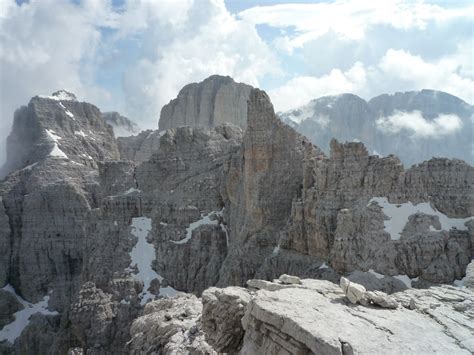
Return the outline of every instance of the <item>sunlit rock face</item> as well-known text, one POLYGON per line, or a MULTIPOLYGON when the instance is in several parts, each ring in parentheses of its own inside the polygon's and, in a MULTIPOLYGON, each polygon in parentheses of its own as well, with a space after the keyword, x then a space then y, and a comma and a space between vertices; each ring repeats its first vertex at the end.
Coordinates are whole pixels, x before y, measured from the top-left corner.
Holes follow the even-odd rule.
POLYGON ((209 128, 219 125, 226 122, 240 127, 245 128, 247 124, 247 103, 252 87, 242 83, 236 83, 232 78, 216 75, 214 75, 199 83, 188 84, 181 90, 176 98, 162 108, 159 124, 159 130, 165 130, 176 127, 183 126, 197 126, 209 128))

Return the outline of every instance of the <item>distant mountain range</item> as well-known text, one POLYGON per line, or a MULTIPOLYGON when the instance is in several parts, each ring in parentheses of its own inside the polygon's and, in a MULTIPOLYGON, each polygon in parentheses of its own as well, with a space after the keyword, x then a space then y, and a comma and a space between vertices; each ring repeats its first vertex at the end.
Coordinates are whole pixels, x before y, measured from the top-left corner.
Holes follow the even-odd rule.
POLYGON ((473 131, 474 107, 457 97, 444 92, 431 90, 403 92, 390 95, 384 94, 367 101, 353 94, 344 94, 318 98, 299 108, 277 114, 282 120, 310 139, 315 144, 328 153, 332 137, 342 141, 362 141, 372 154, 386 155, 395 154, 408 166, 435 157, 459 158, 473 165, 473 131))

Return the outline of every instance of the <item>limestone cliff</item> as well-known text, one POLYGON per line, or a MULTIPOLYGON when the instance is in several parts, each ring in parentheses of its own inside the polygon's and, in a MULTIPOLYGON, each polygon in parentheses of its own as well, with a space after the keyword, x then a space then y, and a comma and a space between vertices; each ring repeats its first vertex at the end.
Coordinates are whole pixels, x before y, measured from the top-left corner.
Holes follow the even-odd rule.
MULTIPOLYGON (((363 144, 331 142, 327 157, 316 145, 279 120, 266 93, 257 89, 248 89, 244 115, 231 113, 237 121, 245 117, 245 130, 231 123, 175 127, 161 131, 149 131, 117 140, 95 106, 75 101, 69 94, 61 93, 48 98, 34 97, 26 110, 30 114, 18 114, 9 149, 20 152, 9 160, 9 169, 14 169, 0 185, 0 308, 1 312, 0 349, 23 354, 65 354, 69 348, 81 348, 91 355, 161 351, 217 352, 314 351, 319 350, 364 352, 369 349, 352 336, 357 327, 347 326, 344 339, 297 321, 299 315, 317 316, 304 299, 310 298, 337 324, 341 314, 350 314, 351 323, 371 328, 371 336, 392 337, 395 345, 407 340, 407 333, 388 320, 387 312, 427 326, 442 340, 432 343, 450 351, 470 349, 462 332, 449 335, 423 314, 442 294, 460 301, 440 307, 442 317, 457 315, 450 329, 464 329, 471 316, 462 309, 473 298, 462 290, 444 286, 429 294, 414 290, 438 283, 472 284, 473 222, 472 188, 474 179, 473 167, 457 159, 435 158, 406 170, 396 156, 381 157, 370 155, 363 144), (358 306, 348 305, 340 288, 325 282, 301 282, 295 277, 285 276, 278 282, 268 282, 283 273, 338 282, 343 275, 352 283, 360 282, 358 306), (392 293, 410 288, 404 295, 420 299, 419 309, 375 312, 371 307, 394 304, 379 291, 392 293), (298 334, 280 330, 274 319, 283 319, 287 328, 297 329, 298 334), (10 331, 23 318, 21 335, 10 331), (202 293, 204 304, 202 317, 198 298, 202 293), (371 317, 367 324, 360 317, 367 312, 371 317), (242 286, 222 290, 208 287, 242 286), (176 298, 182 291, 196 294, 176 298)), ((183 91, 197 103, 222 81, 234 86, 229 80, 213 77, 198 90, 196 85, 183 91)), ((418 309, 406 296, 393 296, 399 304, 418 309)), ((429 342, 413 342, 413 351, 431 350, 429 342)))
POLYGON ((165 130, 176 127, 183 126, 199 126, 208 128, 216 126, 226 122, 244 128, 246 127, 247 119, 247 102, 252 87, 242 83, 236 83, 232 78, 214 75, 199 83, 194 83, 186 85, 179 93, 177 98, 173 100, 162 108, 159 123, 159 130, 165 130))

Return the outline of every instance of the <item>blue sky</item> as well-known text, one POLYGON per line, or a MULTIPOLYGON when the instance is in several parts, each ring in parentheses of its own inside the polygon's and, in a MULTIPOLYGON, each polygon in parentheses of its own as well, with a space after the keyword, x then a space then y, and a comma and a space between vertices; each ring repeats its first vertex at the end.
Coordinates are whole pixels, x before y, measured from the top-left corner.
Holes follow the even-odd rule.
POLYGON ((212 74, 222 74, 264 89, 268 92, 277 110, 285 110, 302 105, 315 97, 350 92, 367 99, 379 94, 428 88, 445 91, 461 97, 472 105, 474 88, 473 31, 474 5, 469 1, 337 0, 339 1, 239 0, 0 0, 0 130, 5 136, 10 129, 14 110, 37 94, 48 94, 62 88, 72 91, 82 100, 92 102, 104 110, 116 110, 132 118, 144 128, 156 128, 161 107, 175 97, 181 87, 190 82, 200 81, 212 74))

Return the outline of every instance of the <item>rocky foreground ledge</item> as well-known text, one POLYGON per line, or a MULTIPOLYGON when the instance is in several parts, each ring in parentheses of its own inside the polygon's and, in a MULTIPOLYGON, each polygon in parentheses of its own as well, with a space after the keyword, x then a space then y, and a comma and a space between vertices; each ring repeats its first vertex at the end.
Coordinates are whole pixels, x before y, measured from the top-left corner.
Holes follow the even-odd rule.
POLYGON ((330 281, 305 279, 285 275, 272 282, 260 280, 250 280, 247 287, 208 288, 203 294, 201 302, 195 295, 183 294, 176 297, 149 302, 146 306, 143 315, 135 320, 131 328, 132 339, 128 344, 130 354, 179 354, 183 353, 200 354, 237 353, 242 354, 361 354, 471 354, 474 350, 474 290, 465 287, 439 286, 426 289, 411 289, 389 295, 377 291, 379 305, 366 299, 374 292, 367 292, 362 285, 353 283, 343 278, 340 287, 330 281))

